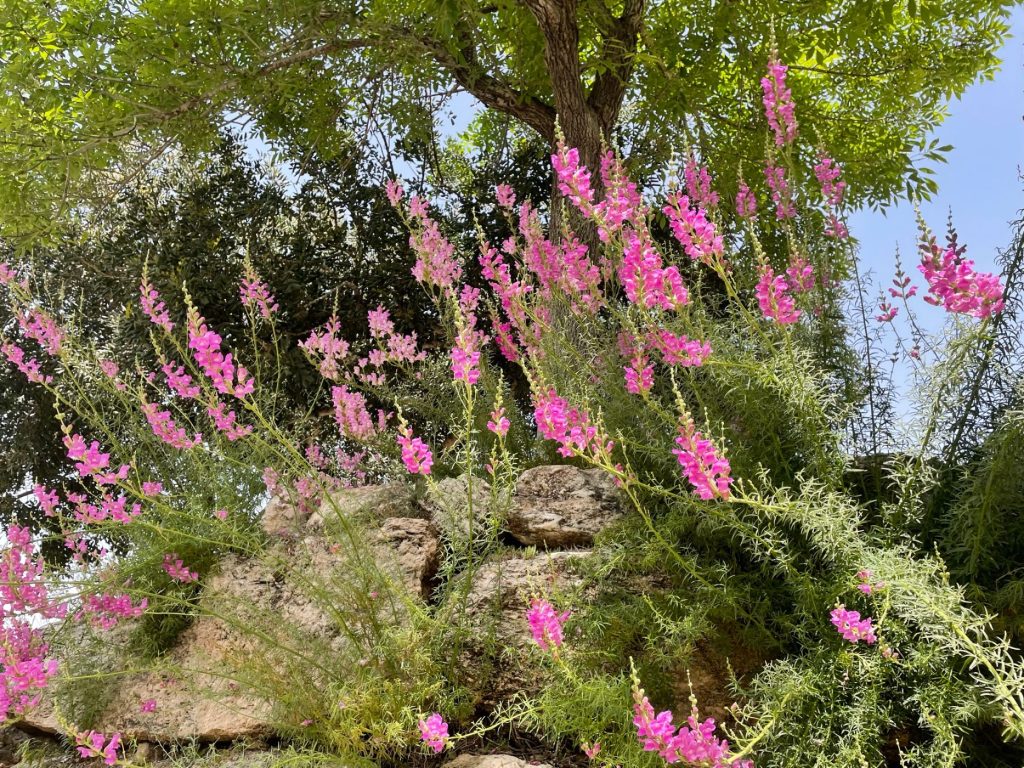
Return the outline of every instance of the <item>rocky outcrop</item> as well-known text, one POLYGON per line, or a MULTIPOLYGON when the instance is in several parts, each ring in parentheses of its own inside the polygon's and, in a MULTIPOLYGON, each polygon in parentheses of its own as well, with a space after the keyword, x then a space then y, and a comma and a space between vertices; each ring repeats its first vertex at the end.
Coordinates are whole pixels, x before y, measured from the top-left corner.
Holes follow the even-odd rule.
MULTIPOLYGON (((614 480, 603 472, 567 466, 543 466, 524 471, 511 497, 496 500, 485 480, 465 476, 438 481, 425 498, 418 498, 411 485, 401 483, 337 491, 314 508, 275 498, 268 503, 262 521, 270 545, 256 558, 229 554, 206 580, 196 620, 152 670, 125 675, 94 727, 145 742, 226 742, 267 739, 275 730, 273 695, 251 693, 262 690, 258 670, 269 670, 276 681, 292 681, 288 670, 322 654, 343 671, 367 660, 353 653, 364 619, 405 627, 413 614, 411 601, 432 599, 443 546, 464 544, 471 530, 492 530, 497 523, 512 537, 502 551, 446 583, 437 608, 443 617, 449 608, 457 671, 483 708, 493 708, 516 694, 535 694, 544 683, 543 653, 533 641, 525 614, 535 596, 550 600, 558 610, 581 610, 590 599, 615 600, 606 579, 597 585, 585 582, 582 572, 596 537, 622 519, 624 511, 614 480), (381 575, 406 591, 409 600, 377 600, 381 575), (339 606, 354 626, 340 627, 339 606), (291 658, 279 649, 283 644, 300 652, 291 658)), ((761 657, 701 645, 676 674, 678 700, 685 705, 691 680, 703 714, 721 719, 732 700, 726 690, 731 668, 741 677, 761 666, 761 657)), ((528 763, 509 755, 462 755, 445 764, 454 768, 524 768, 528 763)), ((26 717, 25 725, 55 734, 62 729, 51 700, 44 703, 26 717)), ((654 593, 669 587, 667 583, 615 584, 626 595, 654 593)), ((570 622, 565 643, 571 647, 576 637, 570 622)), ((303 674, 313 688, 321 684, 305 670, 303 674)))
POLYGON ((613 478, 599 469, 584 470, 570 466, 542 466, 526 470, 519 479, 507 519, 508 530, 520 543, 550 548, 591 546, 596 535, 619 520, 623 514, 613 478))
POLYGON ((520 692, 528 694, 537 690, 543 681, 537 672, 536 657, 531 662, 531 655, 539 652, 533 641, 525 616, 533 598, 544 596, 557 605, 574 603, 572 594, 583 583, 576 569, 590 553, 586 551, 543 553, 531 558, 506 558, 487 562, 474 573, 472 585, 465 597, 465 621, 470 630, 470 638, 462 656, 466 681, 477 693, 482 705, 491 706, 520 692))

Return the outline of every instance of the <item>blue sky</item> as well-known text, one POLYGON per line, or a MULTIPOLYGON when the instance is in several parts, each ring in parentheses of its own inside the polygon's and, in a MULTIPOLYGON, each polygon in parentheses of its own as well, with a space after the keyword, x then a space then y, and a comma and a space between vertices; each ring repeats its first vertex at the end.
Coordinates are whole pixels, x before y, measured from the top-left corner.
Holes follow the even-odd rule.
MULTIPOLYGON (((944 232, 947 213, 951 210, 962 243, 968 246, 967 256, 974 259, 978 270, 992 271, 997 249, 1009 245, 1009 224, 1024 206, 1024 183, 1018 178, 1024 167, 1024 9, 1019 6, 1012 13, 1012 36, 1001 53, 1004 64, 994 80, 973 86, 958 100, 949 105, 949 116, 936 132, 941 144, 953 144, 947 163, 935 168, 939 191, 933 200, 920 206, 926 220, 939 235, 944 232)), ((861 263, 886 284, 893 269, 895 249, 898 243, 905 266, 915 262, 916 229, 913 206, 904 203, 882 212, 863 210, 851 215, 850 230, 861 242, 861 263)))

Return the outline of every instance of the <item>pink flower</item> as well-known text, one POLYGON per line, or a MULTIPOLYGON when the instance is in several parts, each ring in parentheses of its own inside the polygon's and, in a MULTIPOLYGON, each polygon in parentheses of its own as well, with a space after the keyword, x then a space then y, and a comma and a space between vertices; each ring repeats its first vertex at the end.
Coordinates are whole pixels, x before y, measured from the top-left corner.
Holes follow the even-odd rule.
POLYGON ((786 272, 791 290, 798 293, 806 293, 813 289, 815 282, 815 278, 813 266, 800 254, 793 254, 786 272))
POLYGON ((192 385, 192 377, 186 373, 183 366, 170 363, 166 363, 161 366, 169 388, 179 396, 186 399, 198 399, 201 392, 200 387, 192 385))
POLYGON ((33 493, 46 517, 54 517, 56 508, 60 501, 59 496, 56 490, 49 491, 42 485, 37 484, 33 488, 33 493))
POLYGON ((358 440, 367 440, 376 434, 375 426, 367 409, 365 397, 360 393, 349 390, 346 386, 334 386, 332 390, 335 420, 342 435, 358 440))
POLYGON ((95 474, 109 465, 110 454, 99 452, 99 441, 92 441, 91 445, 86 446, 84 438, 79 434, 64 436, 63 441, 68 450, 67 455, 70 460, 77 460, 75 466, 82 477, 95 474))
POLYGON ((647 235, 643 237, 631 230, 626 233, 626 244, 624 248, 624 258, 618 270, 618 277, 624 288, 627 298, 633 303, 646 308, 660 307, 665 310, 675 310, 689 302, 688 292, 683 285, 678 269, 675 265, 664 268, 661 256, 647 235))
POLYGON ((121 733, 113 733, 108 742, 104 734, 94 731, 77 734, 76 739, 77 751, 82 758, 103 757, 105 765, 112 766, 118 762, 117 752, 121 745, 121 733))
POLYGON ((601 742, 593 742, 595 743, 591 746, 585 742, 582 746, 582 751, 586 754, 589 759, 593 760, 601 750, 601 742))
POLYGON ((6 358, 31 382, 47 385, 53 382, 53 376, 42 374, 40 362, 34 358, 25 359, 25 352, 19 345, 9 342, 4 342, 0 347, 6 358))
POLYGON ((533 639, 542 650, 546 651, 552 648, 559 648, 563 642, 562 628, 570 615, 569 611, 558 614, 547 600, 540 599, 533 599, 526 615, 533 639))
POLYGON ((796 309, 795 301, 789 293, 790 289, 789 284, 783 275, 776 276, 770 265, 763 265, 760 271, 760 278, 755 289, 755 293, 762 312, 766 318, 774 320, 782 325, 791 324, 797 322, 801 314, 800 310, 796 309))
POLYGON ((715 225, 707 218, 705 211, 702 207, 691 207, 689 198, 684 195, 673 194, 668 198, 668 203, 663 209, 677 240, 684 246, 684 250, 691 259, 713 266, 723 256, 723 238, 716 233, 715 225))
POLYGON ((710 175, 707 168, 698 164, 696 159, 691 153, 684 167, 684 176, 686 192, 698 208, 706 209, 715 207, 719 199, 718 193, 712 190, 710 175))
POLYGON ((791 91, 786 84, 786 75, 788 68, 780 63, 774 55, 768 62, 768 75, 761 80, 766 118, 770 127, 775 134, 775 142, 777 146, 783 146, 792 142, 796 138, 797 128, 791 91))
POLYGON ((402 459, 408 472, 412 474, 421 474, 426 475, 430 474, 433 458, 429 447, 418 437, 414 438, 408 428, 403 428, 397 439, 401 449, 402 459))
POLYGON ((882 300, 879 305, 880 314, 876 316, 876 320, 881 323, 890 322, 897 316, 899 309, 895 306, 884 300, 882 300))
POLYGON ((626 389, 632 394, 641 394, 650 391, 654 381, 653 372, 653 365, 645 355, 639 355, 631 361, 631 366, 624 366, 626 389))
POLYGON ((257 274, 250 264, 246 263, 245 270, 239 289, 240 297, 243 305, 254 311, 258 310, 263 318, 268 320, 279 310, 279 306, 271 293, 266 283, 262 282, 257 274))
POLYGON ((216 404, 207 408, 207 413, 213 421, 216 429, 225 435, 228 440, 232 442, 243 438, 252 433, 253 429, 252 425, 244 425, 237 422, 237 416, 234 410, 227 410, 225 404, 218 401, 216 404))
POLYGON ((395 179, 388 179, 385 184, 386 195, 390 203, 393 207, 397 207, 402 199, 404 192, 403 188, 400 183, 395 179))
POLYGON ((140 712, 145 713, 150 713, 155 712, 157 707, 157 703, 155 699, 148 699, 140 702, 140 712))
POLYGON ((557 148, 557 152, 551 156, 551 162, 556 174, 559 191, 584 212, 591 209, 590 205, 593 201, 594 194, 591 184, 590 171, 580 163, 579 152, 577 148, 567 148, 560 142, 557 148))
POLYGON ((490 420, 487 424, 487 429, 491 431, 500 437, 505 436, 510 428, 510 421, 505 415, 504 407, 499 407, 491 413, 490 420))
POLYGON ((551 388, 547 393, 534 394, 534 414, 538 430, 543 437, 560 442, 559 454, 566 457, 578 454, 610 452, 613 446, 613 442, 603 439, 587 413, 573 408, 551 388))
POLYGON ((654 751, 669 764, 680 762, 689 765, 711 768, 754 768, 751 760, 736 760, 731 757, 728 741, 715 736, 716 725, 714 719, 708 718, 702 722, 698 721, 699 714, 695 706, 685 724, 676 731, 671 710, 666 710, 657 714, 641 688, 634 691, 634 720, 639 740, 645 751, 654 751))
POLYGON ((755 196, 747 185, 741 181, 735 202, 737 215, 741 218, 746 219, 754 217, 757 211, 757 204, 755 196))
POLYGON ((228 515, 228 509, 216 509, 213 514, 219 519, 223 521, 227 519, 228 515))
POLYGON ((163 489, 162 483, 148 481, 142 483, 142 491, 144 496, 151 497, 159 495, 163 489))
POLYGON ((511 186, 503 184, 498 184, 495 189, 497 202, 500 207, 511 210, 515 204, 516 197, 514 191, 511 186))
POLYGON ((862 619, 858 611, 848 611, 843 604, 841 604, 831 612, 831 622, 844 639, 856 645, 861 639, 870 645, 878 641, 874 631, 871 618, 862 619))
POLYGON ((821 185, 822 192, 828 206, 837 208, 841 206, 847 182, 840 180, 842 169, 835 160, 822 153, 819 157, 819 163, 814 166, 815 177, 821 185))
POLYGON ((165 410, 159 410, 157 405, 148 402, 143 404, 142 409, 154 434, 167 444, 180 450, 188 449, 200 445, 203 436, 198 433, 191 438, 188 437, 185 429, 176 425, 169 411, 165 410))
POLYGON ((765 169, 765 175, 771 194, 772 201, 776 208, 776 218, 780 220, 792 218, 796 215, 796 210, 792 200, 791 192, 784 168, 770 163, 765 169))
POLYGON ((313 331, 307 339, 299 343, 299 347, 312 358, 320 358, 319 367, 320 373, 326 378, 333 380, 338 379, 338 362, 346 357, 349 351, 349 343, 338 335, 340 330, 340 323, 336 317, 332 316, 324 326, 322 331, 313 331))
POLYGON ((140 301, 142 310, 152 323, 162 328, 169 334, 173 329, 175 324, 171 321, 164 303, 155 288, 149 283, 148 279, 144 277, 140 284, 140 301))
POLYGON ((424 743, 436 753, 440 753, 445 747, 449 739, 448 725, 444 720, 440 714, 435 712, 424 720, 420 720, 418 724, 421 734, 421 738, 424 743))
POLYGON ((459 335, 455 346, 451 351, 451 370, 456 381, 464 381, 471 385, 477 384, 480 374, 479 366, 480 352, 474 347, 477 341, 476 333, 469 329, 465 329, 459 335))
POLYGON ((705 438, 696 429, 692 418, 688 418, 679 426, 679 434, 675 440, 678 448, 673 450, 688 480, 699 497, 705 500, 716 498, 728 499, 730 494, 730 486, 733 481, 730 475, 731 469, 729 462, 724 456, 720 456, 713 442, 705 438))
POLYGON ((711 348, 709 343, 690 339, 684 335, 677 335, 667 330, 662 330, 650 333, 648 337, 649 342, 662 356, 663 362, 668 365, 678 365, 684 367, 698 367, 711 355, 711 348))
POLYGON ((198 573, 190 570, 184 566, 182 559, 178 558, 177 553, 167 553, 164 558, 162 567, 172 580, 182 583, 189 583, 197 581, 199 577, 198 573))
POLYGON ((254 382, 249 376, 248 372, 243 366, 234 364, 231 353, 224 355, 220 349, 222 338, 207 327, 202 317, 190 317, 188 346, 193 352, 193 356, 199 366, 218 392, 242 398, 252 393, 254 389, 254 382))
POLYGON ((64 337, 64 332, 53 318, 39 310, 33 309, 26 315, 20 311, 16 313, 18 323, 25 335, 38 343, 47 354, 54 356, 59 355, 64 337))
POLYGON ((1001 312, 1004 306, 1003 286, 996 274, 976 272, 973 268, 973 261, 962 257, 962 250, 951 245, 944 250, 932 242, 921 245, 921 263, 918 268, 928 282, 929 292, 924 301, 937 306, 945 306, 948 312, 966 314, 979 318, 985 318, 1001 312))
POLYGON ((106 630, 113 629, 121 619, 130 618, 136 618, 142 615, 149 603, 145 597, 136 605, 132 603, 130 597, 126 594, 117 595, 106 593, 99 595, 90 595, 83 598, 82 606, 76 617, 80 620, 87 617, 93 626, 106 630))
POLYGON ((373 338, 378 338, 390 336, 394 331, 394 325, 390 317, 390 312, 381 305, 378 305, 377 309, 368 311, 368 322, 370 333, 373 338))
POLYGON ((462 269, 456 260, 454 246, 442 235, 436 221, 427 217, 425 205, 419 220, 423 227, 411 231, 409 243, 417 257, 411 272, 418 282, 436 286, 442 289, 450 289, 461 277, 462 269))

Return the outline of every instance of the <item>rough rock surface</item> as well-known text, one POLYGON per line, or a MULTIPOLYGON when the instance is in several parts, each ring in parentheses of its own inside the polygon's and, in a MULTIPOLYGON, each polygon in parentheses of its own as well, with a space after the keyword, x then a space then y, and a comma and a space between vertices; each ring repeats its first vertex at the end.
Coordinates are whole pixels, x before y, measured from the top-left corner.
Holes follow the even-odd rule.
POLYGON ((571 466, 541 466, 524 471, 518 481, 507 521, 507 527, 514 537, 524 544, 551 547, 591 546, 596 535, 622 517, 622 512, 613 478, 599 469, 584 470, 571 466))
POLYGON ((536 691, 542 682, 535 663, 531 663, 530 655, 538 652, 525 617, 531 601, 535 596, 544 596, 560 607, 560 595, 579 587, 582 582, 574 568, 591 553, 585 551, 542 553, 530 559, 517 558, 493 560, 482 565, 476 573, 473 584, 466 597, 466 617, 471 630, 471 638, 463 655, 467 681, 474 689, 483 705, 490 706, 517 693, 536 691), (497 649, 499 656, 495 659, 488 649, 497 649))
POLYGON ((506 754, 479 755, 463 754, 444 764, 443 768, 552 768, 548 763, 528 762, 520 758, 506 754))
POLYGON ((413 487, 406 483, 394 482, 389 484, 347 488, 334 492, 320 504, 319 509, 310 516, 308 527, 314 530, 322 528, 340 515, 352 519, 379 520, 398 517, 411 518, 428 517, 416 500, 413 487))
MULTIPOLYGON (((455 478, 446 478, 439 481, 430 491, 424 505, 435 526, 448 537, 455 540, 466 540, 470 534, 469 484, 465 474, 455 478)), ((474 477, 472 483, 472 524, 476 530, 480 530, 492 513, 490 485, 481 478, 474 477)))

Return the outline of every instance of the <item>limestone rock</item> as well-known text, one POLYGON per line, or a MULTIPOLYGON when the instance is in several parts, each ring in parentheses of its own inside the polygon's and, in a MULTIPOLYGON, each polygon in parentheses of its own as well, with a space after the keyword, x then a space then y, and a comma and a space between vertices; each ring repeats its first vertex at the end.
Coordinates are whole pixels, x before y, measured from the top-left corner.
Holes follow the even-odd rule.
POLYGON ((444 764, 443 768, 551 768, 550 764, 537 762, 528 762, 520 758, 506 754, 479 755, 463 754, 444 764))
POLYGON ((395 482, 383 485, 376 485, 347 488, 331 493, 311 516, 308 522, 309 529, 318 530, 329 524, 340 515, 352 520, 359 520, 363 519, 373 521, 397 517, 428 517, 417 503, 413 487, 407 483, 395 482))
POLYGON ((550 547, 590 546, 597 534, 621 518, 623 513, 617 497, 617 491, 612 477, 599 469, 584 470, 572 466, 558 465, 536 467, 523 472, 518 481, 506 524, 513 536, 523 544, 550 547))
POLYGON ((470 636, 463 660, 467 681, 477 693, 482 704, 489 706, 520 692, 530 693, 536 691, 542 683, 536 658, 530 658, 537 651, 525 615, 534 596, 545 595, 561 609, 559 596, 580 586, 582 581, 574 569, 590 554, 587 550, 536 555, 532 558, 513 558, 486 562, 477 570, 465 603, 466 619, 470 629, 470 636), (501 658, 489 657, 489 649, 497 649, 501 658))
POLYGON ((300 505, 293 503, 288 499, 274 494, 267 504, 261 516, 261 526, 269 536, 284 536, 293 535, 304 527, 309 516, 300 505))
POLYGON ((489 483, 480 478, 472 477, 472 493, 470 497, 468 477, 464 474, 456 478, 446 478, 439 481, 430 491, 425 505, 435 526, 451 539, 465 541, 470 535, 472 518, 473 531, 481 531, 493 511, 491 507, 491 496, 489 483), (473 502, 471 515, 469 501, 471 497, 473 502))
POLYGON ((436 574, 439 562, 440 542, 437 531, 431 522, 423 519, 394 517, 384 520, 376 536, 376 547, 379 561, 393 563, 398 576, 409 592, 425 599, 429 597, 433 579, 436 574))

